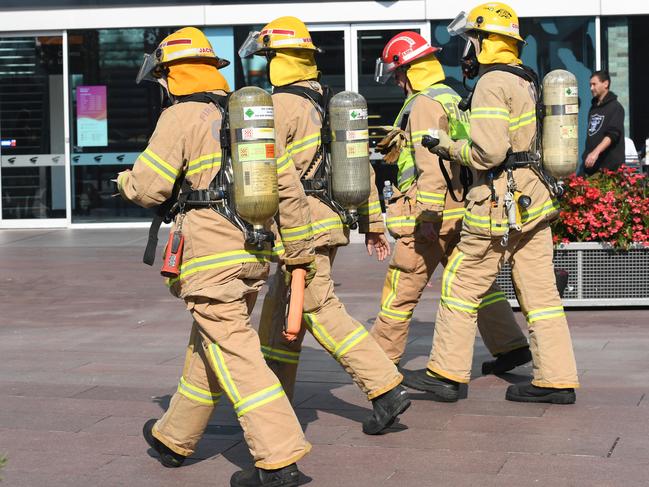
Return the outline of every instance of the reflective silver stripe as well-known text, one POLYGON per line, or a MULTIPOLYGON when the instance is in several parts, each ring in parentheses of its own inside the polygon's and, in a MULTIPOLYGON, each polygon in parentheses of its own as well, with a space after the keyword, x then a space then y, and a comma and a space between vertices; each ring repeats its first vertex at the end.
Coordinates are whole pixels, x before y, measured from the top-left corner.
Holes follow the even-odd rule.
POLYGON ((178 387, 178 392, 188 398, 207 405, 216 405, 219 401, 222 394, 220 393, 214 393, 197 387, 187 383, 183 376, 181 378, 178 387))
POLYGON ((415 178, 416 174, 416 168, 413 164, 412 166, 408 167, 403 170, 399 176, 399 184, 408 180, 412 178, 415 178))
POLYGON ((258 392, 244 398, 234 404, 234 408, 237 415, 239 417, 248 412, 281 397, 285 395, 284 390, 279 382, 271 386, 258 392))
POLYGON ((215 372, 217 375, 220 383, 232 403, 235 404, 240 401, 240 395, 238 390, 232 379, 229 371, 226 365, 220 349, 217 344, 213 343, 208 346, 209 352, 215 372))
POLYGON ((565 316, 565 314, 563 306, 554 306, 556 307, 551 307, 534 310, 530 311, 526 316, 528 323, 533 323, 537 321, 550 319, 565 316))
POLYGON ((446 87, 434 87, 434 86, 424 90, 423 94, 431 98, 442 95, 450 95, 458 98, 458 94, 450 88, 446 87))
POLYGON ((272 348, 268 346, 262 345, 261 348, 263 354, 266 359, 271 360, 292 364, 299 364, 299 352, 294 352, 288 351, 272 348))
POLYGON ((367 331, 361 324, 356 330, 351 333, 340 342, 336 347, 334 351, 333 356, 337 359, 341 358, 346 353, 354 346, 368 335, 367 331))

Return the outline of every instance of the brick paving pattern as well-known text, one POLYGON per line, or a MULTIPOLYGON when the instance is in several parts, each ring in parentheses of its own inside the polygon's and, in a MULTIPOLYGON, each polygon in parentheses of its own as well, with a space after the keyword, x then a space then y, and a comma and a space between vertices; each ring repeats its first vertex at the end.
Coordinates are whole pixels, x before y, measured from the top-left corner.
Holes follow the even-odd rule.
MULTIPOLYGON (((168 294, 155 269, 140 264, 147 230, 72 230, 4 231, 0 233, 0 453, 8 456, 1 486, 228 486, 231 473, 251 463, 238 423, 227 401, 220 403, 197 453, 181 469, 164 469, 153 457, 139 431, 147 418, 160 417, 177 385, 191 319, 180 302, 168 294)), ((428 401, 426 393, 412 393, 413 405, 387 435, 372 437, 362 434, 359 424, 371 407, 344 372, 310 337, 306 339, 299 373, 295 407, 314 451, 300 463, 304 483, 313 486, 649 486, 649 310, 597 310, 568 312, 582 384, 575 406, 561 406, 511 403, 504 400, 505 388, 512 382, 529 380, 531 367, 522 367, 502 377, 480 377, 479 367, 488 354, 480 339, 476 341, 474 376, 465 399, 453 405, 428 401)), ((340 250, 335 273, 337 292, 353 316, 369 327, 379 306, 380 292, 386 264, 368 260, 361 244, 340 250)), ((423 368, 429 354, 435 309, 438 303, 440 273, 436 273, 415 315, 404 365, 408 368, 423 368)), ((259 304, 252 321, 258 321, 259 304)))

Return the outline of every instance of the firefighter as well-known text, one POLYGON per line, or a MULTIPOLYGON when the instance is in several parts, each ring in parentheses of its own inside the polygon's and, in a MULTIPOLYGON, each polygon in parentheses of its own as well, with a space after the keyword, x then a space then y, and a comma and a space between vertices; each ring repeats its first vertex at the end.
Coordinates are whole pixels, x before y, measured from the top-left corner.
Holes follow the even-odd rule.
MULTIPOLYGON (((161 419, 147 421, 143 433, 149 445, 157 451, 164 467, 178 467, 194 451, 223 393, 232 402, 255 463, 255 468, 233 474, 231 485, 297 485, 299 474, 295 463, 311 449, 279 380, 266 365, 260 350, 259 337, 250 325, 250 312, 256 296, 268 274, 272 250, 267 243, 262 249, 246 244, 243 232, 232 222, 211 189, 225 162, 220 140, 224 110, 220 105, 230 88, 219 69, 230 64, 216 56, 208 40, 200 30, 191 27, 178 30, 163 40, 153 54, 146 56, 137 80, 146 79, 160 84, 170 104, 162 113, 146 150, 139 156, 131 170, 119 173, 117 181, 119 191, 124 198, 144 207, 155 207, 174 199, 184 202, 175 217, 172 233, 181 232, 185 243, 178 277, 167 281, 172 294, 184 300, 193 320, 182 376, 168 409, 161 419), (182 191, 177 196, 174 189, 182 180, 182 191)), ((283 224, 295 227, 310 224, 305 194, 290 181, 294 170, 290 168, 278 179, 279 205, 283 224)), ((306 236, 285 247, 284 261, 291 265, 307 266, 315 259, 311 239, 306 236)))
MULTIPOLYGON (((431 45, 417 32, 401 32, 388 41, 376 65, 376 82, 384 83, 393 77, 406 94, 406 100, 394 124, 395 128, 377 145, 388 161, 398 165, 397 190, 387 208, 387 229, 397 241, 383 288, 381 307, 371 333, 393 362, 398 363, 405 350, 411 316, 426 284, 439 263, 446 265, 448 257, 458 242, 464 208, 463 200, 472 176, 468 170, 441 160, 421 145, 422 136, 432 130, 441 129, 451 132, 453 139, 468 139, 469 122, 468 113, 458 109, 459 95, 444 83, 445 73, 435 54, 439 49, 431 45)), ((496 360, 483 363, 483 373, 502 373, 531 360, 528 344, 517 323, 503 292, 494 283, 483 300, 478 314, 480 330, 486 345, 496 360)), ((405 376, 404 385, 421 390, 428 390, 426 380, 416 382, 416 376, 405 376)))
POLYGON ((460 242, 450 257, 443 276, 441 302, 438 312, 432 352, 426 369, 414 373, 445 390, 457 390, 459 383, 469 383, 476 324, 476 313, 504 261, 509 261, 520 304, 528 325, 534 367, 532 383, 509 386, 505 398, 512 401, 570 404, 575 402, 575 389, 579 384, 569 329, 554 278, 552 236, 549 223, 559 215, 555 187, 540 167, 538 79, 533 71, 523 65, 519 58, 519 50, 523 40, 520 36, 517 16, 509 6, 501 3, 486 3, 475 8, 467 15, 462 12, 449 26, 449 33, 463 36, 467 41, 462 60, 463 73, 470 78, 479 76, 471 101, 470 140, 453 141, 442 128, 428 144, 435 154, 476 170, 478 180, 468 195, 460 242))
MULTIPOLYGON (((348 244, 349 229, 331 203, 316 192, 316 183, 323 181, 323 142, 321 135, 326 104, 322 100, 326 90, 318 81, 320 75, 314 57, 317 50, 303 21, 293 17, 281 17, 269 23, 259 32, 251 32, 239 51, 240 56, 263 55, 269 60, 267 72, 273 88, 273 101, 276 111, 277 148, 279 156, 278 172, 293 166, 299 175, 294 184, 306 187, 311 213, 311 225, 280 232, 284 245, 303 235, 312 235, 316 249, 316 275, 304 292, 303 323, 316 339, 342 366, 373 404, 373 414, 363 422, 363 432, 376 435, 390 425, 410 404, 406 391, 400 386, 402 376, 361 324, 350 316, 334 293, 331 269, 338 247, 348 244)), ((278 271, 272 279, 263 306, 259 330, 264 356, 290 397, 294 389, 303 335, 290 343, 283 335, 287 284, 282 272, 278 271)), ((377 192, 359 211, 361 228, 367 233, 368 246, 384 256, 389 248, 384 232, 377 192)))

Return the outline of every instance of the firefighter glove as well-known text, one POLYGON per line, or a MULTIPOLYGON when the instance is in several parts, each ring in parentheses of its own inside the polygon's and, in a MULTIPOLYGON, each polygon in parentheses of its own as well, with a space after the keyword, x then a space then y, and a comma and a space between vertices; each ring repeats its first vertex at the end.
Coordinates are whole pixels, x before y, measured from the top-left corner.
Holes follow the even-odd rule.
POLYGON ((422 145, 428 149, 432 153, 443 159, 450 160, 450 149, 452 142, 452 140, 444 130, 439 129, 435 131, 437 133, 431 137, 425 136, 422 140, 422 145))
POLYGON ((405 146, 407 141, 406 134, 404 131, 399 128, 391 127, 381 127, 389 131, 385 137, 378 143, 376 147, 379 152, 384 155, 384 162, 387 164, 395 164, 397 161, 401 152, 405 146))

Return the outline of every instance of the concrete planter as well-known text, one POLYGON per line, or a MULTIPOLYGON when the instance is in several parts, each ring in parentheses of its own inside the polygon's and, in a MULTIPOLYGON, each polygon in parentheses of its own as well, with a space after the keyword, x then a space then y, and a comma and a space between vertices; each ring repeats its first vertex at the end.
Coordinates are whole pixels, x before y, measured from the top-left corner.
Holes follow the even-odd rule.
MULTIPOLYGON (((556 246, 554 257, 555 267, 567 270, 570 274, 568 285, 563 298, 563 306, 578 307, 621 306, 649 306, 649 248, 638 245, 626 251, 616 250, 607 244, 591 242, 575 242, 556 246)), ((511 267, 506 263, 497 278, 498 283, 506 294, 512 306, 519 307, 511 279, 511 267)))

